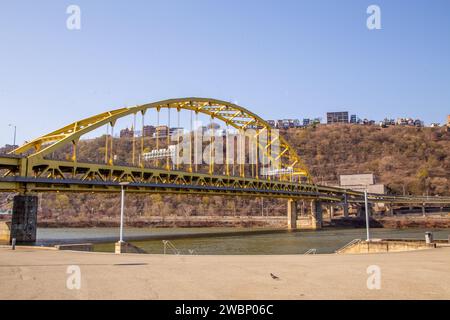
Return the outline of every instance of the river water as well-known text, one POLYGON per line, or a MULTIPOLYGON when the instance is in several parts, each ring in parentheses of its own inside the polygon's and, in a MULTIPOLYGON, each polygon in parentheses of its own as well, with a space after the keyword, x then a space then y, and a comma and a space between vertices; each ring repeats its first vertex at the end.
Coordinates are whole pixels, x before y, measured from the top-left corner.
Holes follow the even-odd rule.
MULTIPOLYGON (((300 231, 292 232, 281 230, 254 228, 256 229, 224 228, 126 228, 124 232, 125 241, 129 241, 150 253, 161 254, 164 250, 163 240, 168 240, 182 254, 216 254, 220 255, 259 254, 301 254, 310 249, 317 249, 316 253, 332 253, 352 240, 357 238, 365 239, 366 233, 365 229, 325 229, 314 231, 300 231)), ((114 248, 114 242, 118 240, 118 228, 62 228, 58 229, 46 228, 38 228, 38 245, 45 245, 59 243, 72 243, 93 242, 95 251, 113 252, 114 248)), ((424 231, 432 231, 435 239, 449 239, 450 229, 371 229, 371 238, 395 238, 424 239, 424 231)), ((166 253, 173 253, 176 251, 168 249, 166 253)))

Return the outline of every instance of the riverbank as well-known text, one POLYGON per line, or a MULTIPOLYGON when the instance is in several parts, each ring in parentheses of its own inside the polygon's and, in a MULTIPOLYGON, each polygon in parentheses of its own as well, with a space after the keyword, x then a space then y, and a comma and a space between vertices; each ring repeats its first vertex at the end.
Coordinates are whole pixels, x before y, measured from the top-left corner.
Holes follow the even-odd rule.
POLYGON ((450 247, 410 252, 364 255, 305 255, 269 256, 202 256, 148 255, 128 254, 122 255, 25 249, 11 250, 0 247, 0 299, 221 299, 450 299, 450 274, 447 269, 450 264, 450 247), (381 288, 372 290, 367 289, 367 268, 372 265, 379 266, 381 273, 381 288), (81 274, 81 289, 67 289, 68 266, 79 266, 81 274), (271 277, 271 273, 280 278, 275 280, 271 277))
MULTIPOLYGON (((285 216, 192 216, 188 217, 180 216, 169 216, 167 217, 151 217, 126 219, 126 226, 134 228, 198 228, 202 227, 211 228, 215 227, 226 228, 287 228, 287 220, 285 216)), ((388 228, 392 229, 413 228, 450 228, 450 213, 443 213, 424 216, 418 215, 378 216, 371 217, 371 228, 388 228)), ((60 220, 41 218, 38 219, 38 227, 45 228, 111 228, 119 226, 119 219, 114 217, 102 217, 95 219, 72 219, 60 220)), ((365 218, 352 216, 347 218, 341 217, 337 217, 331 220, 327 217, 324 217, 324 227, 336 227, 340 228, 344 227, 365 228, 365 218)), ((0 221, 10 220, 10 216, 2 216, 0 221)))
MULTIPOLYGON (((400 229, 417 228, 446 229, 450 228, 450 215, 435 215, 433 216, 412 215, 408 216, 376 216, 370 218, 370 228, 400 229)), ((324 221, 324 226, 341 228, 345 227, 346 228, 366 228, 366 221, 364 217, 353 217, 345 218, 341 217, 330 221, 324 221)))

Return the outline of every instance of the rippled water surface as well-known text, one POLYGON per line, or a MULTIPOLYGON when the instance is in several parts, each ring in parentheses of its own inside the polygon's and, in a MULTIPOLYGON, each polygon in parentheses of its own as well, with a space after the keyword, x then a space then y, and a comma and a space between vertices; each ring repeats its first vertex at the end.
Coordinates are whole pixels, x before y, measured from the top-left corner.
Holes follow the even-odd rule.
MULTIPOLYGON (((163 253, 164 247, 162 240, 169 239, 175 249, 167 249, 167 253, 179 252, 183 254, 301 254, 310 249, 316 249, 318 253, 331 253, 352 240, 358 238, 365 239, 365 229, 324 229, 316 231, 307 231, 287 232, 280 230, 276 231, 265 229, 215 228, 126 228, 125 233, 125 239, 151 253, 163 253)), ((38 244, 47 244, 65 242, 95 242, 95 251, 113 251, 114 243, 118 238, 118 228, 63 228, 59 229, 42 228, 38 230, 38 244)), ((409 238, 424 239, 424 231, 432 231, 436 239, 448 239, 450 230, 446 229, 437 230, 423 229, 371 229, 371 238, 409 238)))

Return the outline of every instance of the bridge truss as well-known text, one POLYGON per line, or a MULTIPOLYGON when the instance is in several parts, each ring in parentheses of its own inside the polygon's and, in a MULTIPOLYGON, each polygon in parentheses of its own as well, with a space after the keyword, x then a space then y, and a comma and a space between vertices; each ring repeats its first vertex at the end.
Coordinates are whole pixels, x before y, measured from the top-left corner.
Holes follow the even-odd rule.
MULTIPOLYGON (((363 193, 344 189, 315 185, 304 162, 291 145, 281 136, 277 135, 268 123, 254 113, 238 105, 221 100, 202 98, 183 98, 166 100, 153 103, 109 111, 78 121, 28 142, 16 149, 6 156, 0 156, 0 190, 25 193, 36 192, 66 191, 71 192, 117 192, 124 182, 128 183, 126 187, 128 192, 228 195, 274 197, 300 199, 315 199, 331 202, 359 203, 363 201, 363 193), (191 162, 186 165, 171 165, 169 160, 155 160, 150 167, 142 160, 145 149, 144 118, 149 109, 156 111, 159 123, 159 114, 163 109, 167 109, 170 117, 170 110, 176 110, 178 115, 183 110, 191 113, 189 140, 191 150, 193 132, 192 123, 193 115, 204 114, 212 120, 216 120, 244 135, 251 130, 256 146, 256 159, 264 159, 248 165, 229 163, 228 151, 225 147, 225 163, 215 164, 212 150, 207 170, 203 171, 191 162), (142 117, 142 133, 139 138, 133 132, 132 141, 131 163, 126 165, 116 162, 113 129, 117 121, 128 116, 136 118, 137 114, 142 117), (79 161, 77 152, 78 146, 82 137, 104 126, 111 128, 111 133, 104 136, 105 144, 103 150, 102 161, 92 162, 79 161), (53 154, 69 146, 71 155, 68 159, 52 159, 53 154), (281 174, 272 176, 261 176, 263 165, 274 168, 281 174), (267 143, 262 146, 260 139, 263 132, 267 143), (277 145, 277 154, 271 151, 277 145)), ((428 197, 396 196, 369 194, 370 202, 399 203, 430 203, 443 204, 450 203, 450 198, 428 197)), ((156 131, 156 149, 163 139, 167 148, 170 144, 170 132, 160 137, 156 131)), ((132 128, 136 131, 136 119, 132 128)), ((193 160, 192 150, 188 157, 193 160)))

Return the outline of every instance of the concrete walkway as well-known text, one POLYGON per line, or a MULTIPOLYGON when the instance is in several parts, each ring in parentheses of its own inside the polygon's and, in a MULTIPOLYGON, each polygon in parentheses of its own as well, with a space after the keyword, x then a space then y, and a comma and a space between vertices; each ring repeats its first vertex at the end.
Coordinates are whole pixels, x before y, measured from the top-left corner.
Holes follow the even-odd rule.
POLYGON ((0 299, 450 299, 450 247, 409 252, 362 255, 306 255, 264 256, 175 256, 127 254, 123 255, 30 249, 19 249, 15 251, 0 247, 0 299), (371 265, 378 265, 381 271, 381 290, 368 290, 367 285, 367 268, 371 265), (79 266, 81 273, 81 290, 68 289, 66 284, 69 276, 66 269, 71 265, 79 266), (278 280, 271 277, 270 273, 279 276, 278 280))

